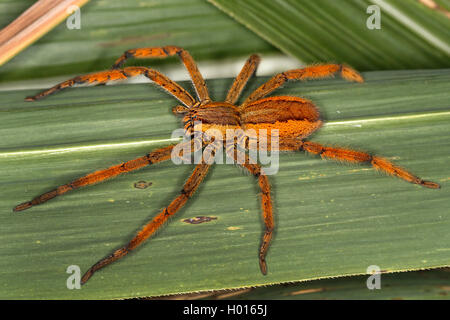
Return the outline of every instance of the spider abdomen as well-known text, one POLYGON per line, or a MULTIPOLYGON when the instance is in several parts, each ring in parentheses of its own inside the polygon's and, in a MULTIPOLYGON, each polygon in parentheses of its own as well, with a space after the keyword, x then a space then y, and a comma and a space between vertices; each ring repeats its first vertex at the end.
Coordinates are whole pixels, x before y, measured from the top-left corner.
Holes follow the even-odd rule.
POLYGON ((279 97, 271 97, 259 100, 244 106, 240 111, 241 123, 244 129, 253 129, 258 132, 261 129, 267 129, 269 134, 272 129, 278 129, 280 137, 299 137, 303 138, 309 135, 320 127, 322 123, 320 119, 320 114, 318 108, 314 106, 311 101, 296 97, 283 96, 279 97))

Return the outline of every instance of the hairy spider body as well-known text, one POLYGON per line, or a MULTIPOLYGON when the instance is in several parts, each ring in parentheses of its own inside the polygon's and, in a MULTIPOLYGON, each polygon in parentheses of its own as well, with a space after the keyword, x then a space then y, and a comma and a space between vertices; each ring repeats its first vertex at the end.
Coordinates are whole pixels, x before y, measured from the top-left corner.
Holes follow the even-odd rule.
MULTIPOLYGON (((363 83, 363 78, 353 69, 343 64, 325 64, 296 69, 277 74, 254 91, 239 106, 235 104, 247 82, 254 73, 260 60, 257 55, 252 55, 246 62, 241 71, 234 81, 224 102, 213 102, 210 98, 205 82, 190 54, 184 49, 173 46, 152 48, 143 48, 128 50, 115 62, 112 69, 72 78, 34 96, 26 97, 26 101, 34 101, 76 84, 88 83, 101 84, 114 80, 120 80, 139 75, 144 75, 179 100, 182 104, 173 108, 175 114, 182 115, 186 134, 195 138, 182 144, 198 147, 199 142, 211 146, 216 142, 207 139, 207 130, 212 129, 219 130, 227 141, 227 129, 254 130, 257 135, 260 129, 266 129, 269 136, 276 128, 279 136, 279 150, 288 151, 305 151, 325 158, 357 163, 366 163, 379 170, 409 182, 437 190, 440 186, 436 183, 424 180, 383 158, 359 151, 337 147, 328 147, 304 139, 320 127, 322 123, 318 109, 311 101, 297 97, 283 96, 265 97, 289 80, 303 80, 323 78, 339 74, 346 80, 363 83), (177 55, 185 65, 192 79, 197 98, 193 98, 184 88, 157 71, 146 67, 122 67, 126 60, 131 57, 140 58, 165 57, 177 55)), ((197 165, 177 196, 151 220, 125 245, 92 266, 82 277, 81 283, 85 283, 96 271, 123 257, 150 237, 174 214, 190 199, 208 172, 211 166, 205 159, 197 165)), ((146 155, 109 168, 91 173, 36 197, 15 207, 15 212, 24 210, 81 187, 88 186, 122 174, 170 159, 176 145, 172 145, 152 151, 146 155)), ((274 225, 270 186, 268 178, 260 166, 235 144, 226 148, 227 155, 236 161, 239 156, 245 158, 245 163, 238 163, 252 174, 258 181, 261 192, 261 206, 265 228, 259 250, 259 261, 261 272, 266 275, 267 269, 265 258, 272 236, 274 225)), ((175 156, 183 156, 185 151, 181 151, 175 156)))
POLYGON ((186 134, 190 136, 193 132, 200 131, 205 132, 211 129, 219 130, 226 140, 226 130, 230 129, 235 130, 239 129, 246 130, 253 129, 258 135, 261 129, 267 130, 267 135, 270 135, 272 129, 277 129, 280 139, 289 138, 305 138, 319 128, 322 124, 318 108, 314 106, 312 102, 302 98, 286 96, 270 97, 239 107, 226 102, 211 102, 191 109, 187 111, 183 119, 185 124, 186 134), (202 126, 195 127, 195 120, 202 126))

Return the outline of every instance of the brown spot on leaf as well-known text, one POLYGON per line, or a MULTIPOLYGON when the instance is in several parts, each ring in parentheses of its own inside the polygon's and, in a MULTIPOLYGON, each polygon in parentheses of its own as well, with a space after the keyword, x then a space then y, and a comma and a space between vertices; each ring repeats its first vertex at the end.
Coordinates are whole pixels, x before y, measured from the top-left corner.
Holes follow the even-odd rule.
POLYGON ((211 222, 209 221, 215 220, 218 218, 216 217, 202 216, 198 216, 194 218, 190 218, 182 220, 184 222, 190 224, 198 224, 206 222, 211 222))
POLYGON ((135 188, 140 189, 145 189, 152 185, 152 182, 140 181, 139 181, 134 184, 134 185, 135 188))

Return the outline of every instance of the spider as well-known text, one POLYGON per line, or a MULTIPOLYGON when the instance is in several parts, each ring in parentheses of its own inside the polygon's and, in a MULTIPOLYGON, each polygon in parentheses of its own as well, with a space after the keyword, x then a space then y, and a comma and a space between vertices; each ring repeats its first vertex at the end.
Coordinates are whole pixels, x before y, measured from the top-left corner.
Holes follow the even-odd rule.
MULTIPOLYGON (((205 129, 214 128, 221 131, 226 140, 226 129, 230 128, 279 129, 279 151, 305 151, 326 159, 331 159, 354 163, 365 163, 388 174, 398 177, 411 183, 434 189, 441 188, 437 183, 423 180, 402 168, 381 157, 364 152, 338 147, 325 146, 305 139, 320 127, 322 123, 318 108, 310 101, 302 98, 290 96, 279 96, 265 97, 290 80, 304 80, 330 77, 339 74, 346 80, 363 83, 364 79, 358 72, 345 64, 320 64, 287 71, 277 74, 254 91, 239 105, 235 104, 246 84, 255 72, 260 60, 258 55, 251 55, 229 89, 225 101, 216 103, 210 99, 206 84, 191 55, 182 48, 174 46, 163 47, 141 48, 129 50, 118 58, 110 70, 74 77, 36 95, 26 98, 27 101, 34 101, 77 84, 105 84, 110 81, 126 79, 134 76, 143 75, 165 90, 183 104, 172 108, 174 114, 183 116, 185 135, 197 137, 186 143, 196 144, 200 140, 204 145, 211 144, 210 140, 205 139, 205 129), (122 67, 128 58, 161 58, 177 55, 190 74, 196 93, 196 98, 175 82, 157 71, 146 67, 122 67), (204 126, 200 130, 196 123, 200 123, 204 126)), ((207 174, 211 165, 202 160, 195 167, 176 198, 151 220, 125 245, 99 261, 88 269, 81 279, 82 284, 86 283, 95 272, 128 254, 151 236, 190 199, 207 174)), ((36 197, 30 201, 18 205, 13 209, 15 212, 27 209, 78 188, 94 184, 119 175, 170 159, 175 144, 152 151, 144 156, 101 170, 91 173, 36 197)), ((251 163, 249 155, 232 144, 232 148, 226 148, 227 155, 236 160, 240 152, 245 154, 245 161, 240 165, 257 179, 261 192, 261 205, 265 227, 259 251, 259 263, 262 274, 267 274, 266 255, 274 228, 273 211, 271 200, 271 190, 268 178, 264 173, 261 166, 255 162, 251 163)))

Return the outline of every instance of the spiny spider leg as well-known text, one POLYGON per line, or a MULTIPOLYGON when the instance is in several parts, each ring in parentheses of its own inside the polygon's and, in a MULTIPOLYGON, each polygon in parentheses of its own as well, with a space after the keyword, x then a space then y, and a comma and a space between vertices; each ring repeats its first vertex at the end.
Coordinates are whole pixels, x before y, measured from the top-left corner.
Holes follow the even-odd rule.
POLYGON ((439 184, 429 181, 425 181, 404 169, 392 163, 386 159, 381 157, 370 155, 369 153, 338 147, 327 147, 315 142, 297 140, 295 139, 285 139, 280 141, 280 150, 302 151, 303 150, 313 154, 319 155, 323 158, 331 159, 355 163, 365 163, 369 164, 375 168, 388 174, 395 176, 408 182, 420 185, 428 188, 435 189, 441 188, 439 184))
POLYGON ((270 194, 271 190, 268 178, 267 176, 263 174, 261 166, 253 161, 252 162, 249 156, 239 149, 238 145, 227 144, 226 153, 231 158, 237 163, 249 171, 253 176, 257 178, 261 191, 261 205, 263 213, 263 217, 265 226, 265 231, 262 238, 259 253, 259 261, 261 273, 265 276, 267 273, 267 267, 265 258, 271 241, 274 228, 274 223, 272 206, 270 194), (245 159, 245 163, 239 163, 238 159, 245 159))
MULTIPOLYGON (((106 169, 97 171, 84 176, 70 183, 60 186, 55 189, 40 195, 29 201, 18 205, 12 210, 15 212, 24 210, 43 203, 57 196, 59 196, 69 191, 101 182, 107 179, 115 177, 118 175, 139 169, 145 166, 157 163, 171 159, 171 154, 175 145, 171 145, 154 151, 145 156, 116 165, 106 169)), ((180 157, 182 156, 183 148, 180 148, 180 157)), ((184 143, 195 144, 194 140, 191 142, 186 142, 184 143)))
POLYGON ((115 69, 122 67, 127 59, 134 57, 135 58, 146 58, 165 57, 178 55, 188 71, 192 80, 198 97, 201 103, 205 103, 210 101, 210 99, 206 84, 194 60, 187 50, 174 46, 166 46, 162 47, 158 47, 140 48, 128 50, 120 57, 119 57, 111 68, 115 69))
POLYGON ((135 237, 126 245, 118 249, 108 256, 94 264, 83 276, 81 280, 81 284, 86 283, 93 274, 100 269, 121 258, 137 247, 152 235, 155 231, 161 227, 163 223, 167 221, 169 217, 175 214, 188 200, 193 194, 205 177, 210 167, 208 164, 200 163, 195 168, 193 172, 184 185, 179 195, 165 208, 139 231, 135 237))
POLYGON ((118 70, 111 70, 78 76, 63 82, 34 96, 27 97, 25 100, 30 101, 35 101, 66 88, 72 87, 76 84, 93 83, 96 85, 105 84, 110 81, 117 80, 124 80, 128 78, 140 75, 144 75, 145 76, 160 86, 188 107, 192 107, 196 102, 194 98, 182 87, 164 75, 155 70, 144 67, 128 67, 118 70))
POLYGON ((228 92, 225 102, 233 104, 236 102, 248 81, 255 72, 257 68, 260 61, 260 57, 256 54, 249 57, 239 74, 235 79, 233 83, 228 92))
POLYGON ((269 94, 284 84, 287 80, 304 80, 329 77, 339 72, 344 79, 351 81, 362 82, 364 81, 360 74, 349 66, 338 64, 325 64, 321 65, 316 65, 307 67, 300 69, 294 69, 277 74, 268 81, 255 90, 244 102, 241 106, 244 106, 269 94))

